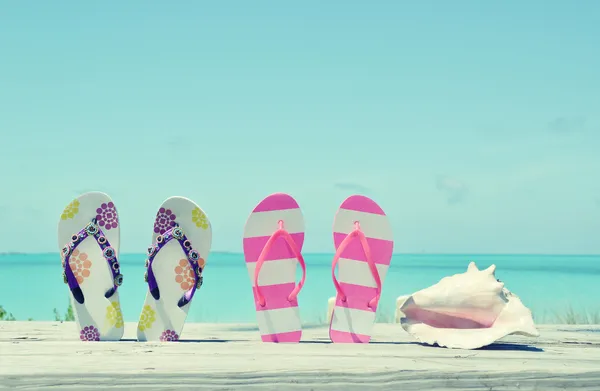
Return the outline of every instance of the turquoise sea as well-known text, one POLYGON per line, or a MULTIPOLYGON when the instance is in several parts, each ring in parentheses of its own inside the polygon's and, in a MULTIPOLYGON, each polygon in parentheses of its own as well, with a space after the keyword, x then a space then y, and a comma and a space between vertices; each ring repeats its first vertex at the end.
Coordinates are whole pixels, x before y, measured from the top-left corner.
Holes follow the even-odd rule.
MULTIPOLYGON (((470 260, 475 262, 480 269, 496 263, 496 276, 505 283, 507 288, 520 296, 524 303, 532 309, 537 322, 556 322, 556 314, 563 314, 570 307, 579 312, 600 313, 600 256, 502 255, 465 255, 399 254, 394 256, 391 268, 385 282, 378 314, 383 318, 393 316, 395 300, 399 295, 408 294, 436 283, 442 277, 465 271, 470 260)), ((68 290, 63 281, 59 254, 0 254, 0 304, 19 320, 54 320, 53 308, 57 308, 62 315, 68 306, 68 290)), ((204 285, 196 296, 187 321, 198 322, 255 322, 255 316, 249 279, 242 254, 226 253, 211 253, 204 274, 204 285)), ((305 254, 307 269, 306 284, 299 297, 302 318, 305 323, 323 322, 326 316, 328 298, 335 295, 330 275, 332 254, 305 254)), ((121 254, 121 269, 125 277, 120 293, 125 321, 137 321, 146 292, 144 278, 145 254, 121 254)))

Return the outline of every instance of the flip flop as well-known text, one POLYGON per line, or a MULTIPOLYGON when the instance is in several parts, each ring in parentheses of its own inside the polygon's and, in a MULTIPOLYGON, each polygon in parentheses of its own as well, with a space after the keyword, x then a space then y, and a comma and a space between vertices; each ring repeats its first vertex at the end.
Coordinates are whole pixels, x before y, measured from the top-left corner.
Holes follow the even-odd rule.
POLYGON ((152 240, 154 244, 148 248, 145 279, 148 285, 148 291, 138 324, 137 335, 139 341, 175 341, 179 340, 192 300, 202 285, 204 267, 209 254, 212 240, 212 231, 210 221, 202 209, 192 201, 183 197, 171 197, 164 201, 157 213, 154 224, 152 240))
POLYGON ((117 210, 111 198, 106 194, 99 192, 88 192, 75 199, 63 210, 58 225, 58 243, 61 253, 64 283, 68 285, 71 295, 71 304, 73 308, 79 333, 79 337, 81 341, 119 340, 123 337, 124 327, 123 318, 120 306, 118 288, 123 281, 118 260, 120 241, 120 225, 117 210))
POLYGON ((335 343, 369 343, 382 286, 392 258, 393 248, 393 237, 390 222, 382 209, 370 198, 358 195, 352 195, 343 202, 335 217, 333 228, 333 237, 336 251, 332 264, 332 278, 337 292, 335 305, 330 324, 330 339, 335 343), (339 281, 335 275, 336 265, 338 267, 339 281))
POLYGON ((267 342, 298 343, 301 339, 302 331, 297 296, 304 284, 306 275, 306 267, 301 251, 304 240, 304 219, 298 204, 292 197, 286 194, 278 193, 267 197, 254 208, 245 225, 243 244, 245 259, 253 291, 258 325, 262 341, 267 342), (296 286, 296 277, 297 263, 300 263, 303 273, 301 280, 296 286))

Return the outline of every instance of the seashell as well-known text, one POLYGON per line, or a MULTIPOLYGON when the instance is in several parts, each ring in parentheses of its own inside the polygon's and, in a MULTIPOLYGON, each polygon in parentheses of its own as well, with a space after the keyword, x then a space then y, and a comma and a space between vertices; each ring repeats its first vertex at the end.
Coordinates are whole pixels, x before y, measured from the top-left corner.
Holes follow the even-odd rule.
POLYGON ((495 276, 495 264, 484 270, 479 270, 474 262, 470 262, 466 272, 443 278, 437 284, 408 296, 398 297, 397 304, 396 319, 406 331, 422 343, 460 349, 476 349, 490 344, 510 334, 538 337, 539 333, 534 324, 531 312, 521 301, 519 297, 508 290, 495 276))

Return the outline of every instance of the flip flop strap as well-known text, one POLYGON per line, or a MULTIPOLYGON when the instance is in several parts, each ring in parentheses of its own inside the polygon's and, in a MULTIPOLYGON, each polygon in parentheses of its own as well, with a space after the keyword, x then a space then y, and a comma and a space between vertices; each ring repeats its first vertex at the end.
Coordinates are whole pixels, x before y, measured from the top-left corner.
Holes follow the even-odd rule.
POLYGON ((354 238, 358 237, 364 251, 369 268, 377 286, 377 295, 368 303, 369 307, 373 308, 377 306, 381 293, 382 286, 381 279, 376 266, 371 256, 370 248, 366 237, 362 231, 358 222, 355 222, 355 229, 346 236, 337 248, 332 264, 332 277, 337 293, 341 298, 342 302, 346 302, 347 297, 342 288, 335 275, 335 269, 343 252, 354 238))
MULTIPOLYGON (((123 276, 120 272, 120 265, 117 258, 115 250, 113 249, 101 228, 97 224, 94 218, 93 220, 77 233, 72 236, 70 242, 63 247, 62 252, 63 280, 69 287, 72 292, 80 290, 80 286, 69 264, 69 260, 74 250, 88 237, 93 237, 102 251, 104 257, 110 268, 113 279, 113 287, 105 293, 105 298, 110 298, 116 291, 123 281, 123 276)), ((77 301, 83 304, 83 295, 80 302, 79 298, 77 301)))
POLYGON ((262 293, 258 283, 259 275, 266 258, 276 240, 281 237, 285 240, 295 257, 299 262, 301 266, 303 274, 300 282, 295 287, 287 298, 288 301, 294 301, 302 288, 304 284, 306 276, 306 265, 302 255, 297 245, 287 230, 284 229, 283 221, 278 221, 279 229, 272 234, 263 248, 256 263, 254 275, 254 284, 259 305, 262 307, 266 307, 266 301, 262 293))
POLYGON ((189 290, 185 292, 179 302, 181 307, 191 301, 197 289, 201 287, 203 280, 202 274, 203 269, 198 263, 200 255, 192 246, 192 244, 185 234, 182 228, 177 226, 168 230, 161 235, 157 236, 155 244, 151 245, 148 249, 148 258, 146 262, 147 271, 145 275, 145 279, 153 296, 157 301, 160 297, 160 293, 156 279, 152 267, 154 259, 161 249, 168 243, 173 240, 177 241, 186 255, 187 260, 195 276, 195 282, 189 290))

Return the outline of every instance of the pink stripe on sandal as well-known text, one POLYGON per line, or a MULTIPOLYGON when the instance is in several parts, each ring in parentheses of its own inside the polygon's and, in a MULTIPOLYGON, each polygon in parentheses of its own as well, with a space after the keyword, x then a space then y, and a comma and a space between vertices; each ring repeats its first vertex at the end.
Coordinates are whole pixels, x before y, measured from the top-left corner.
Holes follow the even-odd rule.
POLYGON ((393 248, 393 236, 389 220, 381 208, 371 198, 355 195, 345 199, 336 215, 333 228, 336 251, 332 264, 332 277, 337 294, 330 326, 330 339, 336 343, 369 343, 383 283, 392 258, 393 248), (338 269, 338 279, 335 274, 336 265, 338 269))
POLYGON ((304 284, 306 273, 305 265, 301 252, 304 239, 304 220, 297 202, 287 194, 278 193, 269 196, 259 203, 250 215, 245 226, 243 244, 246 263, 252 285, 258 324, 263 342, 299 342, 302 332, 297 297, 304 284), (304 273, 301 280, 296 286, 296 270, 298 261, 304 273))

